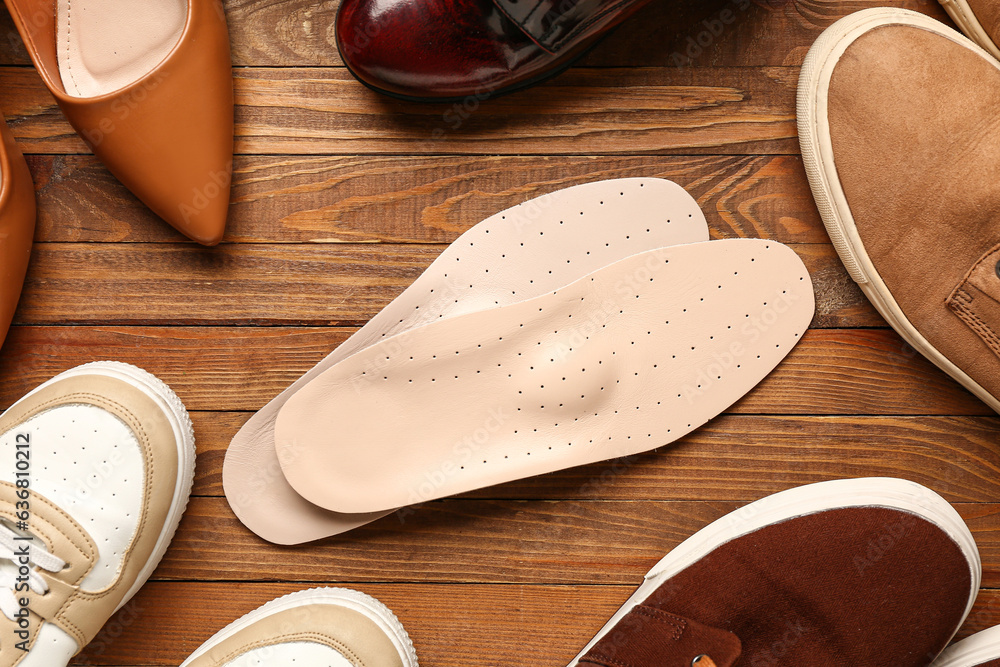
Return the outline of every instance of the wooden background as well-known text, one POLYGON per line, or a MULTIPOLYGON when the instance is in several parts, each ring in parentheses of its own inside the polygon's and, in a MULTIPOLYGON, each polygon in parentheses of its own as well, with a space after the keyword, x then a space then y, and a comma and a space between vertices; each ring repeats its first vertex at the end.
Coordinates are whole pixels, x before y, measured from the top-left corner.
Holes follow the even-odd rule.
POLYGON ((828 240, 808 190, 796 139, 793 99, 801 60, 820 31, 845 14, 886 3, 946 18, 934 0, 757 0, 684 68, 671 55, 685 50, 730 0, 657 0, 593 51, 581 64, 546 85, 481 105, 464 115, 450 105, 424 106, 383 99, 351 79, 333 47, 334 0, 228 0, 238 101, 235 182, 227 241, 213 250, 187 243, 134 199, 97 163, 60 114, 29 62, 6 14, 0 18, 0 106, 29 158, 41 205, 35 253, 16 323, 0 357, 0 404, 5 407, 52 374, 90 360, 116 359, 140 365, 169 382, 193 412, 199 451, 195 493, 176 539, 154 578, 74 665, 176 665, 223 625, 275 596, 319 584, 347 585, 374 594, 393 608, 411 633, 424 666, 564 666, 623 601, 657 559, 699 528, 743 504, 791 486, 848 476, 891 475, 923 482, 956 504, 977 538, 984 561, 984 589, 962 635, 1000 623, 1000 421, 986 407, 901 342, 849 281, 828 240), (762 236, 790 244, 803 256, 816 284, 818 307, 814 325, 794 352, 764 383, 724 415, 677 444, 624 462, 592 465, 425 505, 401 522, 395 515, 341 537, 298 548, 276 548, 256 538, 235 519, 222 495, 221 470, 226 445, 243 421, 402 291, 463 230, 496 211, 549 191, 590 180, 652 175, 676 180, 699 199, 715 237, 762 236))

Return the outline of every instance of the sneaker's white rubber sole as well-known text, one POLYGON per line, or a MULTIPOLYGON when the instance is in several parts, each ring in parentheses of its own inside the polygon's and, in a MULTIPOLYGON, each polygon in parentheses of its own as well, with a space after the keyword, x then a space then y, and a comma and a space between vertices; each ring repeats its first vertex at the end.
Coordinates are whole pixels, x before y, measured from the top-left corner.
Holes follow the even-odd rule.
POLYGON ((315 588, 286 595, 269 602, 228 625, 208 640, 183 662, 181 667, 185 667, 206 653, 214 646, 262 619, 287 610, 310 604, 332 604, 348 608, 363 614, 377 624, 391 640, 405 667, 418 667, 417 655, 407 632, 393 612, 377 599, 363 593, 349 589, 339 588, 315 588))
POLYGON ((885 284, 865 250, 837 173, 827 115, 830 82, 837 63, 850 44, 869 31, 881 26, 897 24, 915 27, 936 33, 987 57, 988 53, 967 38, 937 21, 918 13, 907 10, 886 8, 865 10, 845 17, 826 30, 812 47, 805 60, 800 77, 797 103, 798 129, 804 164, 812 191, 826 229, 840 257, 851 276, 878 311, 906 342, 973 393, 995 411, 1000 412, 1000 401, 936 349, 909 321, 885 284))
POLYGON ((946 650, 932 663, 931 667, 974 667, 993 660, 1000 659, 1000 626, 980 632, 954 644, 946 650))
POLYGON ((959 546, 969 562, 971 578, 969 598, 963 619, 970 611, 981 582, 981 561, 974 538, 963 520, 949 503, 932 491, 916 483, 892 478, 863 478, 823 482, 795 488, 763 498, 723 517, 699 531, 665 556, 645 576, 643 583, 568 666, 577 667, 580 659, 626 615, 635 607, 643 602, 666 581, 726 543, 770 525, 794 518, 830 510, 855 507, 884 507, 911 513, 938 526, 959 546))

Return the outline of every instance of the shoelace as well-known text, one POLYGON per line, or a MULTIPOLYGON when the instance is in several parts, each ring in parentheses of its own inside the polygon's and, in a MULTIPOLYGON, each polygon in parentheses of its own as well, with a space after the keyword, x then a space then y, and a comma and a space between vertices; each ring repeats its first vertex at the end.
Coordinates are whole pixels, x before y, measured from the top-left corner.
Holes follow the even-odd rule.
POLYGON ((0 572, 0 610, 9 620, 16 620, 14 615, 20 608, 15 589, 18 582, 19 569, 23 564, 19 559, 23 556, 22 545, 29 545, 28 554, 29 560, 28 573, 25 578, 30 590, 39 595, 48 593, 48 586, 38 569, 54 572, 58 572, 66 566, 66 562, 45 550, 41 541, 37 539, 29 541, 18 539, 19 535, 3 523, 0 523, 0 563, 14 567, 4 567, 0 572))

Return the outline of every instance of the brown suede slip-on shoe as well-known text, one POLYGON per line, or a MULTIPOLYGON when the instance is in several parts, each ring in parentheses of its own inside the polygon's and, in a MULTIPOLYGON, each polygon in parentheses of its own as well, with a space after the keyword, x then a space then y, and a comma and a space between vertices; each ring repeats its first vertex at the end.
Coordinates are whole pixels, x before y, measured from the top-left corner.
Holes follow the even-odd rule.
POLYGON ((785 665, 804 667, 926 667, 947 645, 967 615, 978 591, 981 575, 979 555, 971 534, 956 511, 937 494, 915 483, 897 479, 871 478, 819 483, 785 491, 757 501, 714 522, 675 548, 646 575, 645 581, 569 666, 576 667, 755 667, 785 665))
POLYGON ((1000 58, 1000 48, 996 45, 1000 37, 1000 4, 993 0, 940 0, 941 4, 963 32, 995 57, 1000 58))
POLYGON ((822 218, 847 271, 888 322, 907 342, 992 407, 1000 412, 1000 208, 1000 130, 995 115, 1000 102, 1000 64, 963 35, 919 13, 895 9, 872 9, 850 15, 830 27, 813 46, 803 67, 798 92, 799 135, 806 171, 822 218))
POLYGON ((32 179, 22 154, 4 120, 0 116, 0 346, 5 339, 19 299, 31 252, 36 218, 36 203, 32 179))
POLYGON ((70 122, 107 168, 152 210, 186 236, 204 245, 216 245, 223 236, 229 203, 234 136, 234 102, 228 30, 221 0, 4 0, 43 81, 70 122))

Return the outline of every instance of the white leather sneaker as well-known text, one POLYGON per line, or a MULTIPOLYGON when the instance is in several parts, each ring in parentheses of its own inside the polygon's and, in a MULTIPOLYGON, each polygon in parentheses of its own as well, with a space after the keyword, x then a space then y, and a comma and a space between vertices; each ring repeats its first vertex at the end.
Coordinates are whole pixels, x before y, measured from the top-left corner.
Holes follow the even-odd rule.
POLYGON ((273 600, 229 625, 196 650, 180 667, 252 667, 299 664, 310 667, 418 667, 417 658, 409 636, 395 615, 379 601, 363 593, 341 588, 318 588, 295 593, 273 600))
POLYGON ((195 450, 191 422, 180 400, 163 382, 136 367, 112 362, 99 362, 68 370, 37 388, 0 415, 0 667, 62 667, 94 637, 112 614, 132 597, 153 572, 167 548, 187 504, 194 474, 195 450))

